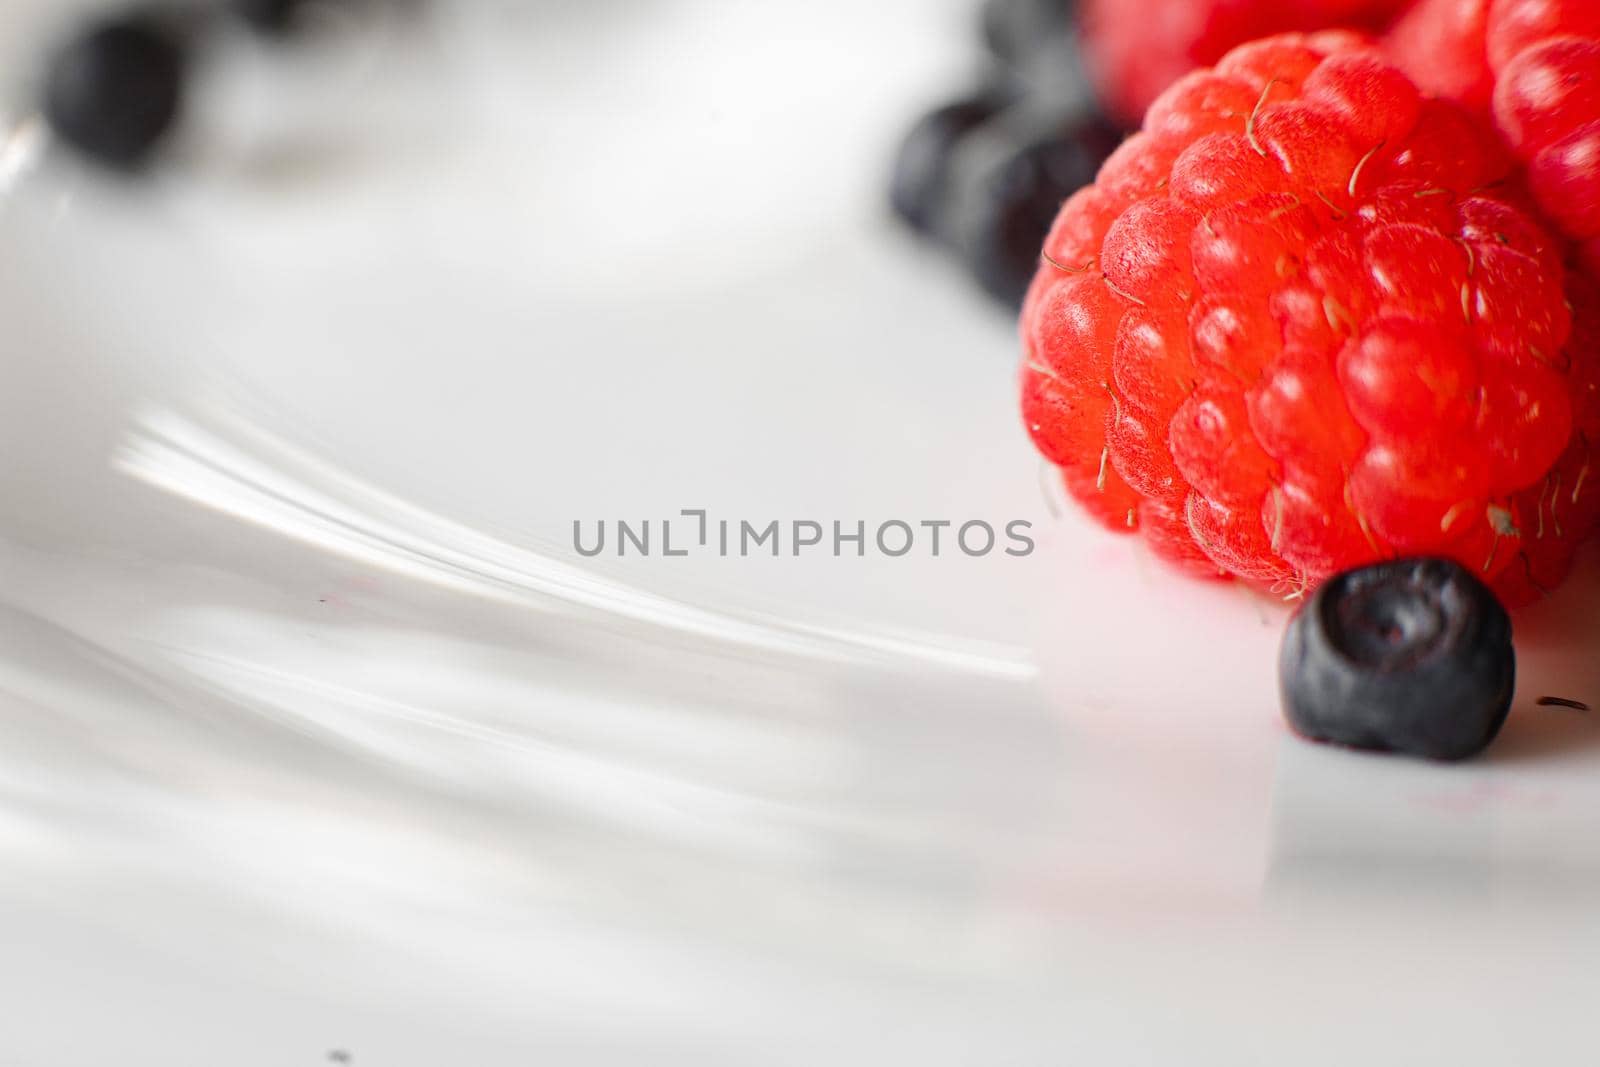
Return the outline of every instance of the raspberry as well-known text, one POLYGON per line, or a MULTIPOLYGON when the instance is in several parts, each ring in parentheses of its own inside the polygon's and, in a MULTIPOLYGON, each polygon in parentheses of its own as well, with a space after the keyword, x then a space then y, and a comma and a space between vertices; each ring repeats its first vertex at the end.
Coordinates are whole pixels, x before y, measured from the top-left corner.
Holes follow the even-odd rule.
POLYGON ((1490 130, 1458 104, 1425 96, 1373 48, 1345 34, 1286 34, 1244 46, 1171 86, 1151 108, 1145 125, 1057 215, 1024 307, 1023 419, 1041 452, 1061 468, 1068 492, 1109 528, 1142 531, 1154 552, 1195 573, 1230 575, 1285 591, 1304 590, 1338 571, 1402 554, 1453 557, 1515 604, 1559 582, 1578 543, 1600 523, 1600 472, 1590 473, 1600 439, 1600 291, 1562 263, 1565 250, 1524 207, 1508 158, 1490 130))
MULTIPOLYGON (((1215 63, 1229 50, 1247 41, 1283 31, 1311 31, 1338 25, 1378 31, 1406 6, 1406 0, 1082 0, 1081 9, 1082 42, 1096 86, 1110 115, 1133 124, 1168 86, 1195 68, 1215 63)), ((1254 99, 1242 102, 1247 112, 1254 99)))
POLYGON ((1485 47, 1490 0, 1420 0, 1392 26, 1383 43, 1387 54, 1430 95, 1454 99, 1477 113, 1487 113, 1494 84, 1485 47))
POLYGON ((1486 51, 1491 66, 1498 74, 1517 54, 1539 42, 1554 36, 1565 35, 1589 38, 1600 37, 1600 10, 1589 0, 1491 0, 1489 24, 1487 28, 1486 51))
MULTIPOLYGON (((1492 117, 1508 147, 1526 168, 1524 179, 1541 212, 1568 237, 1585 244, 1600 240, 1600 6, 1592 0, 1423 0, 1390 31, 1386 50, 1424 89, 1492 117)), ((1591 245, 1578 251, 1579 259, 1592 271, 1600 266, 1600 246, 1591 245)))
POLYGON ((1552 36, 1517 53, 1498 72, 1494 94, 1494 114, 1511 148, 1528 166, 1528 184, 1544 213, 1571 237, 1582 240, 1600 236, 1600 39, 1552 36))

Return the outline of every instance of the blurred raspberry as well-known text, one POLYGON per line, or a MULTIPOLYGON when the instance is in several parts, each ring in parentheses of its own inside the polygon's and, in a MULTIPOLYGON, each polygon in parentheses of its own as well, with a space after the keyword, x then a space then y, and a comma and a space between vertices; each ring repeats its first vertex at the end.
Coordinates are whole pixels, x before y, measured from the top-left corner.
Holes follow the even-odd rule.
POLYGON ((1332 27, 1379 30, 1406 6, 1406 0, 1083 0, 1080 17, 1083 47, 1093 80, 1111 117, 1132 125, 1163 90, 1191 70, 1216 63, 1226 51, 1249 40, 1284 31, 1309 31, 1332 27))
POLYGON ((1394 26, 1385 43, 1389 55, 1426 91, 1455 100, 1480 113, 1490 113, 1504 141, 1526 169, 1522 177, 1542 214, 1579 247, 1578 259, 1591 273, 1600 269, 1600 79, 1600 4, 1593 0, 1423 0, 1394 26))

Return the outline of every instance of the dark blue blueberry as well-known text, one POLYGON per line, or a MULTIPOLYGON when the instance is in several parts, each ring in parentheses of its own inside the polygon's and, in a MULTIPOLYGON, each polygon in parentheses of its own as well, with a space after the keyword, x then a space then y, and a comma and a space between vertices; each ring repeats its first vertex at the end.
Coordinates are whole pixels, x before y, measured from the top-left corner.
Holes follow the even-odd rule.
POLYGON ((269 34, 279 35, 288 33, 294 29, 296 24, 310 4, 309 0, 228 0, 228 8, 236 15, 255 28, 269 34))
POLYGON ((47 71, 43 102, 44 114, 60 139, 102 163, 121 168, 133 168, 145 162, 176 122, 182 102, 187 64, 183 38, 170 25, 154 17, 127 15, 98 22, 67 43, 55 56, 47 71))
POLYGON ((1063 201, 1095 178, 1101 164, 1120 142, 1120 132, 1095 116, 1071 121, 1043 135, 997 135, 970 158, 958 161, 950 237, 975 280, 995 299, 1010 308, 1019 308, 1039 263, 1042 245, 1063 201))
POLYGON ((1073 35, 1074 0, 985 0, 980 15, 981 35, 990 52, 1002 62, 1015 67, 1026 66, 1033 56, 1042 50, 1052 50, 1073 35))
POLYGON ((1492 592, 1463 566, 1442 559, 1413 559, 1381 563, 1346 572, 1327 581, 1290 621, 1280 655, 1280 685, 1284 711, 1292 728, 1307 738, 1359 748, 1394 752, 1445 760, 1463 759, 1481 752, 1496 736, 1509 710, 1514 686, 1515 666, 1509 617, 1492 592))
POLYGON ((890 204, 897 215, 913 229, 926 235, 933 235, 938 228, 948 184, 950 161, 958 143, 968 134, 998 114, 1010 101, 1010 92, 996 85, 934 109, 916 123, 900 144, 894 163, 890 186, 890 204))

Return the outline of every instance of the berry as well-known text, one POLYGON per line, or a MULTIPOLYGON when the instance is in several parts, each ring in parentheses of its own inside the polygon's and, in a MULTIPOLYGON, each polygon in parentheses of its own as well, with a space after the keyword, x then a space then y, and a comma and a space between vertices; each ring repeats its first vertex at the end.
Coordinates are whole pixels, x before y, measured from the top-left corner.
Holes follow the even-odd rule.
POLYGON ((936 108, 917 122, 902 141, 896 155, 890 185, 890 205, 897 215, 914 230, 931 235, 943 210, 952 154, 962 138, 998 114, 1009 102, 1011 94, 1002 88, 992 86, 936 108))
POLYGON ((987 294, 1015 311, 1032 277, 1042 241, 1064 198, 1091 181, 1121 133, 1099 116, 1078 59, 1071 15, 1074 0, 986 0, 981 10, 983 37, 996 63, 996 80, 987 88, 932 111, 916 124, 899 147, 890 188, 890 204, 904 223, 952 251, 987 294))
POLYGON ((1589 0, 1492 0, 1485 47, 1490 66, 1498 73, 1521 51, 1551 37, 1565 35, 1586 38, 1600 37, 1600 10, 1589 0))
POLYGON ((1001 62, 1013 67, 1026 67, 1030 58, 1042 48, 1067 42, 1071 38, 1073 5, 1072 0, 986 0, 981 9, 980 22, 981 35, 990 52, 1001 62))
MULTIPOLYGON (((1600 236, 1600 33, 1593 37, 1551 36, 1515 51, 1504 49, 1511 57, 1497 67, 1493 101, 1495 119, 1512 150, 1528 167, 1528 185, 1543 212, 1570 237, 1583 240, 1600 236)), ((1507 4, 1508 9, 1528 5, 1507 4)), ((1499 39, 1491 35, 1491 46, 1499 39)))
MULTIPOLYGON (((1591 0, 1423 0, 1393 28, 1386 45, 1391 56, 1427 90, 1459 101, 1473 111, 1491 115, 1503 139, 1525 169, 1524 180, 1540 211, 1568 237, 1582 243, 1600 239, 1600 7, 1591 0)), ((1578 259, 1594 270, 1597 249, 1579 249, 1578 259)))
POLYGON ((1213 64, 1232 48, 1250 40, 1285 31, 1310 31, 1337 26, 1377 30, 1405 6, 1405 0, 1083 0, 1081 21, 1084 48, 1094 82, 1109 113, 1117 119, 1133 123, 1168 86, 1196 68, 1213 64))
POLYGON ((1490 0, 1419 0, 1390 29, 1384 41, 1385 52, 1428 94, 1453 99, 1477 113, 1487 113, 1494 83, 1484 46, 1490 0))
POLYGON ((133 168, 145 162, 174 124, 181 106, 187 60, 179 37, 166 25, 150 17, 134 15, 100 21, 69 42, 54 58, 47 72, 43 105, 45 115, 59 137, 96 160, 118 168, 133 168))
POLYGON ((1401 555, 1455 558, 1515 605, 1553 586, 1600 517, 1600 495, 1589 472, 1600 437, 1600 294, 1563 264, 1563 247, 1538 224, 1508 176, 1513 165, 1492 132, 1458 105, 1426 96, 1374 50, 1346 34, 1290 35, 1241 46, 1208 71, 1187 75, 1152 105, 1143 127, 1108 159, 1095 182, 1067 200, 1051 229, 1021 317, 1023 418, 1040 451, 1060 468, 1069 493, 1110 529, 1144 531, 1151 549, 1190 570, 1231 575, 1285 592, 1305 591, 1340 570, 1401 555))
POLYGON ((228 0, 228 7, 234 14, 253 27, 267 34, 284 34, 293 30, 297 22, 311 4, 311 0, 228 0))
POLYGON ((1491 591, 1460 564, 1440 559, 1409 559, 1376 564, 1340 574, 1323 584, 1289 623, 1280 654, 1280 690, 1285 715, 1294 731, 1312 740, 1444 760, 1459 760, 1479 753, 1494 739, 1507 715, 1513 695, 1515 668, 1509 616, 1491 591))
POLYGON ((996 130, 993 138, 961 150, 952 187, 946 234, 980 286, 998 301, 1015 310, 1019 308, 1038 263, 1041 244, 1065 198, 1092 181, 1097 169, 1118 143, 1119 132, 1096 118, 1055 127, 1043 135, 1013 137, 1010 130, 996 130))

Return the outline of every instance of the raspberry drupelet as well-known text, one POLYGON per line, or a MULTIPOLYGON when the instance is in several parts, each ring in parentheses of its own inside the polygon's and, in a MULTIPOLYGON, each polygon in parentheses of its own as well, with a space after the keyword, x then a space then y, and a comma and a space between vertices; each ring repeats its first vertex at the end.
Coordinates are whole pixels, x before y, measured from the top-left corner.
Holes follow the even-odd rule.
POLYGON ((1185 75, 1150 106, 1143 127, 1109 158, 1096 181, 1062 205, 1023 310, 1022 406, 1026 427, 1077 501, 1109 528, 1142 531, 1154 552, 1196 573, 1240 577, 1292 596, 1340 570, 1401 554, 1455 558, 1515 604, 1561 580, 1576 546, 1600 518, 1600 484, 1591 473, 1590 441, 1600 442, 1600 304, 1590 282, 1564 269, 1561 245, 1548 236, 1509 177, 1512 162, 1489 129, 1457 104, 1429 98, 1355 34, 1280 35, 1236 48, 1211 69, 1185 75))

